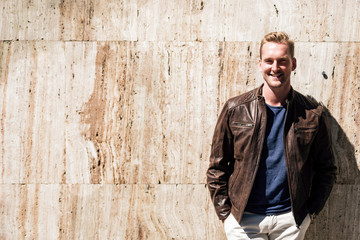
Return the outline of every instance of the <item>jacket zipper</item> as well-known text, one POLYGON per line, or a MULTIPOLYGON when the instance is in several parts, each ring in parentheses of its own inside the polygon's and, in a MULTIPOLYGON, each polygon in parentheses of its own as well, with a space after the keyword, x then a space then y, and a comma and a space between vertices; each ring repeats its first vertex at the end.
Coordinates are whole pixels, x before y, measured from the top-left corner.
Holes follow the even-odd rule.
POLYGON ((255 125, 252 123, 244 123, 236 122, 232 122, 232 125, 242 127, 252 127, 255 125))
MULTIPOLYGON (((245 208, 244 209, 246 208, 251 192, 254 184, 255 179, 258 169, 260 162, 261 154, 264 143, 264 138, 262 138, 261 143, 261 147, 260 152, 259 150, 260 156, 258 153, 257 160, 255 168, 254 174, 252 177, 250 192, 245 204, 245 208)), ((261 107, 260 102, 260 100, 258 100, 257 103, 258 104, 255 109, 255 122, 261 121, 258 119, 258 115, 259 109, 261 107)), ((265 115, 265 125, 267 120, 266 108, 264 113, 264 110, 263 112, 265 115)), ((260 132, 257 132, 257 137, 259 133, 260 132)), ((260 125, 259 127, 257 129, 260 129, 260 125)), ((252 125, 254 125, 253 123, 252 125)), ((256 131, 256 127, 255 130, 256 131)))
POLYGON ((316 127, 296 127, 294 128, 295 132, 296 132, 300 130, 314 130, 318 128, 316 127))
MULTIPOLYGON (((294 217, 294 213, 293 204, 294 206, 293 197, 293 191, 291 185, 291 177, 289 173, 289 166, 288 161, 289 161, 287 145, 286 143, 287 143, 285 135, 285 130, 287 126, 288 118, 289 107, 289 103, 288 102, 287 107, 285 119, 283 133, 283 139, 284 151, 285 159, 287 174, 289 191, 291 204, 291 211, 294 217)), ((299 226, 300 225, 296 224, 296 227, 299 228, 299 226)), ((298 129, 296 128, 293 130, 297 131, 298 129)))

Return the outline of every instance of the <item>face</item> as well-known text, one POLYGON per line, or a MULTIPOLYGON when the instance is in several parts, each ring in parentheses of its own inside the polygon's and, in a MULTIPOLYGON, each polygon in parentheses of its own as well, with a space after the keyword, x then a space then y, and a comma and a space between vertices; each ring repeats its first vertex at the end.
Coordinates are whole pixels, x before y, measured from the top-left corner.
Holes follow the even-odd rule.
POLYGON ((259 61, 259 68, 262 74, 266 84, 271 88, 279 88, 290 89, 290 79, 291 73, 296 67, 296 59, 291 57, 288 48, 287 44, 271 42, 266 42, 261 49, 262 57, 259 61))

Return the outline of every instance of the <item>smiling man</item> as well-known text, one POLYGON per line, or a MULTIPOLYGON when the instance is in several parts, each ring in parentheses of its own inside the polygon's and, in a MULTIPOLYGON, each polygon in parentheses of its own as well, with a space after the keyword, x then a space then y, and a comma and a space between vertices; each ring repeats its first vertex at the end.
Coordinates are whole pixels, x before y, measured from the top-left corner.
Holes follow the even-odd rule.
POLYGON ((296 60, 294 56, 294 44, 285 32, 273 32, 266 35, 261 42, 260 51, 259 69, 264 79, 264 84, 256 89, 228 100, 223 108, 216 125, 211 150, 210 163, 207 173, 208 188, 218 216, 223 222, 225 231, 228 239, 303 239, 310 223, 322 209, 330 193, 336 177, 336 170, 332 152, 330 136, 323 106, 296 91, 292 88, 290 80, 292 71, 296 69, 296 60))

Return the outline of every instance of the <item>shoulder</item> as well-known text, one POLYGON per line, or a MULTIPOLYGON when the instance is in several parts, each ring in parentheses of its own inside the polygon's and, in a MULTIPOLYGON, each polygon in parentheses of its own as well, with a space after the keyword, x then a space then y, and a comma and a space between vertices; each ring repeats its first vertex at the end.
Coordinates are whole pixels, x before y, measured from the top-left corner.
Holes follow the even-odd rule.
POLYGON ((305 110, 311 111, 316 114, 320 115, 323 113, 324 109, 324 107, 322 103, 317 101, 316 99, 309 95, 306 96, 295 90, 293 90, 293 99, 296 105, 301 108, 305 110))
POLYGON ((259 88, 257 88, 252 90, 237 96, 229 99, 225 104, 225 108, 229 111, 239 106, 256 100, 259 90, 259 88))

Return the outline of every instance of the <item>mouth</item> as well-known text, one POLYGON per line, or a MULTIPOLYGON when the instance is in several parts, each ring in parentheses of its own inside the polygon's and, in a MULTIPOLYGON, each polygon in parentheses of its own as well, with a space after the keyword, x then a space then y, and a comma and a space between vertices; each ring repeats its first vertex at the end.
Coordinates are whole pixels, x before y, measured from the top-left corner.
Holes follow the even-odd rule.
POLYGON ((283 76, 283 74, 281 73, 275 73, 277 74, 273 73, 274 74, 270 74, 268 75, 274 78, 279 78, 283 76))

